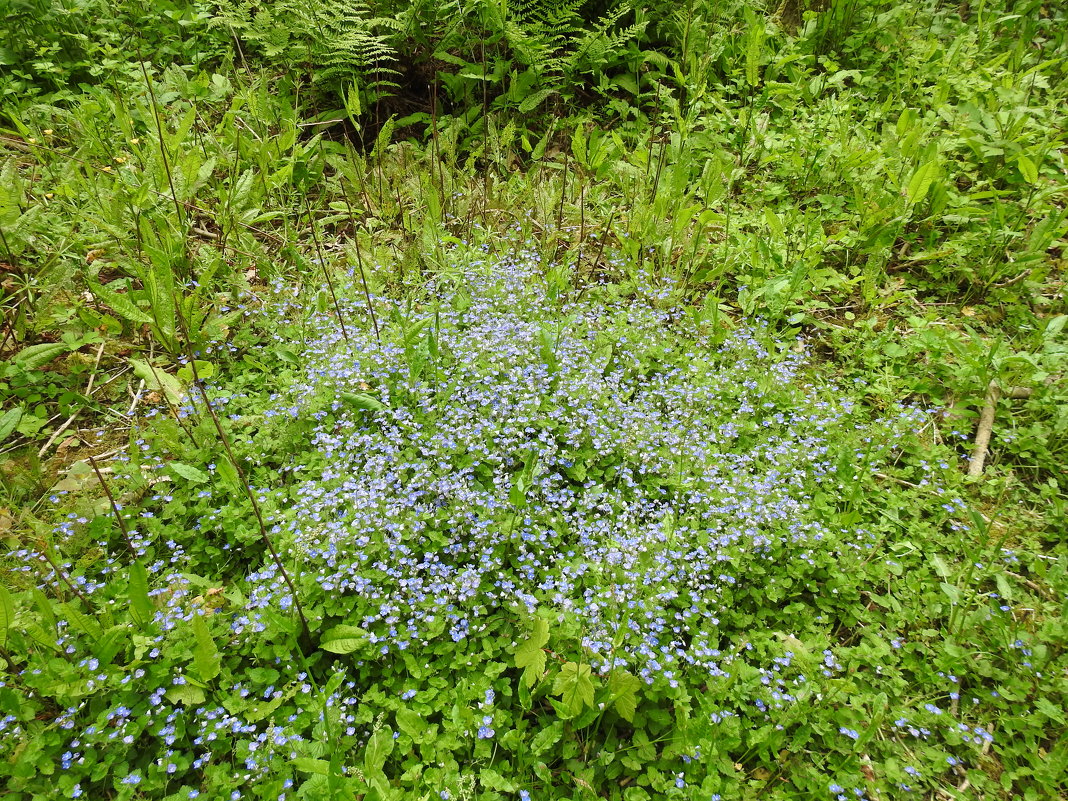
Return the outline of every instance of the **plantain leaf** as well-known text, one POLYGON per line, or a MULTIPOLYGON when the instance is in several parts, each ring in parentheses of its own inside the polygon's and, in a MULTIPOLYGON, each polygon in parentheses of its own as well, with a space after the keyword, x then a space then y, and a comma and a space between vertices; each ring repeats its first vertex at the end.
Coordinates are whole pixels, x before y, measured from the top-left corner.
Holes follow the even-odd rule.
POLYGON ((139 308, 130 297, 116 292, 102 285, 89 281, 89 286, 96 298, 129 322, 140 324, 155 324, 154 318, 139 308))
POLYGON ((142 628, 146 627, 154 620, 155 607, 149 594, 148 575, 144 564, 139 560, 131 563, 128 587, 128 598, 130 605, 131 615, 136 623, 142 628))
POLYGON ((916 205, 920 203, 927 194, 937 174, 938 166, 936 160, 932 159, 917 168, 909 182, 907 192, 910 204, 916 205))
POLYGON ((208 474, 199 469, 180 462, 171 462, 166 466, 173 474, 188 481, 199 484, 207 482, 209 478, 208 474))
POLYGON ((62 343, 43 343, 26 347, 13 357, 12 362, 21 369, 27 371, 38 369, 52 361, 57 357, 72 350, 71 346, 62 343))
POLYGON ((5 412, 0 418, 0 444, 16 430, 24 411, 20 408, 16 407, 5 412))
POLYGON ((220 656, 204 615, 194 613, 192 624, 196 645, 193 651, 193 665, 201 681, 210 681, 218 675, 220 670, 220 656))
POLYGON ((6 644, 7 637, 9 630, 13 627, 15 619, 15 608, 11 597, 6 588, 0 584, 0 646, 6 644))

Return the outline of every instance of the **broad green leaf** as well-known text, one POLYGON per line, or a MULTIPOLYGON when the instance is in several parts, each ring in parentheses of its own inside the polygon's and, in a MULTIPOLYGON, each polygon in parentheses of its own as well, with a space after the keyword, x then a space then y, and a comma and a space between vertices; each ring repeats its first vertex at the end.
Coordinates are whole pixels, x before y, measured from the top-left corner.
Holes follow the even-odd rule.
POLYGON ((363 410, 375 412, 382 411, 389 408, 379 400, 365 393, 350 393, 346 392, 341 394, 342 399, 353 408, 363 410))
POLYGON ((1017 165, 1022 176, 1027 184, 1034 185, 1038 179, 1038 172, 1037 167, 1033 161, 1022 153, 1017 159, 1017 165))
POLYGON ((379 729, 370 737, 365 751, 364 760, 365 770, 369 773, 376 773, 381 771, 387 759, 392 752, 394 747, 393 730, 387 726, 379 729))
POLYGON ((532 93, 523 99, 519 105, 519 111, 522 113, 528 113, 538 106, 551 95, 557 93, 557 90, 550 88, 545 88, 532 93))
POLYGON ((178 477, 197 484, 206 483, 209 479, 208 474, 199 469, 180 462, 170 462, 167 466, 168 470, 178 477))
POLYGON ((483 788, 500 792, 513 793, 517 792, 517 785, 497 771, 490 768, 483 768, 480 772, 480 782, 483 788))
POLYGON ((13 363, 21 369, 28 371, 37 369, 47 364, 59 356, 72 350, 71 346, 62 343, 45 343, 29 346, 19 351, 12 359, 13 363))
POLYGON ((218 460, 216 470, 219 476, 227 486, 236 491, 245 491, 240 476, 235 466, 230 462, 228 458, 218 460))
POLYGON ((946 582, 942 582, 940 586, 943 592, 949 599, 953 605, 959 605, 961 598, 961 592, 960 588, 946 582))
POLYGON ((919 204, 927 194, 937 174, 938 168, 937 161, 933 159, 917 168, 908 184, 907 191, 909 202, 914 205, 919 204))
POLYGON ((70 625, 85 635, 91 640, 95 640, 100 638, 102 634, 100 626, 95 620, 79 611, 71 602, 66 602, 61 605, 62 613, 70 625))
POLYGON ((24 412, 21 408, 17 407, 8 410, 0 418, 0 443, 7 439, 16 429, 24 412))
POLYGON ((929 558, 939 576, 945 579, 949 579, 951 576, 951 571, 942 556, 936 553, 937 554, 931 554, 929 558))
POLYGON ((155 607, 149 594, 148 576, 147 570, 140 560, 131 563, 128 587, 128 598, 130 605, 131 616, 141 628, 145 628, 153 621, 155 613, 155 607))
POLYGON ((219 674, 220 666, 220 657, 215 643, 204 615, 194 613, 192 622, 192 626, 196 642, 193 652, 193 666, 200 680, 206 682, 212 680, 219 674))
POLYGON ((131 298, 94 282, 88 281, 89 286, 96 298, 129 322, 140 324, 155 324, 155 319, 137 306, 131 298))
POLYGON ((15 608, 11 597, 6 588, 0 583, 0 647, 6 643, 8 631, 14 626, 15 615, 15 608))
POLYGON ((617 670, 610 676, 608 684, 609 693, 617 713, 628 722, 632 721, 637 706, 637 692, 640 688, 642 683, 638 678, 622 670, 617 670))
POLYGON ((516 667, 524 669, 523 681, 529 687, 534 685, 544 673, 546 661, 546 655, 543 649, 549 638, 549 629, 548 622, 537 616, 533 622, 534 629, 530 637, 517 647, 514 659, 516 667))
POLYGON ((143 379, 151 390, 163 392, 172 404, 176 405, 182 402, 184 394, 183 388, 178 379, 166 372, 162 368, 150 366, 147 361, 134 359, 129 360, 137 377, 143 379))
POLYGON ((206 697, 203 689, 197 685, 186 683, 179 685, 174 685, 167 690, 166 695, 167 699, 174 703, 182 703, 188 706, 195 706, 203 703, 206 697))
POLYGON ((396 719, 399 729, 417 743, 421 741, 421 738, 427 727, 425 722, 421 716, 412 709, 402 708, 396 712, 396 719))
POLYGON ((97 657, 101 664, 107 665, 112 662, 125 643, 129 641, 129 631, 125 625, 119 625, 111 628, 99 639, 92 643, 93 654, 97 657))
POLYGON ((291 764, 299 771, 312 774, 325 776, 329 775, 330 764, 327 760, 305 757, 301 757, 291 760, 291 764))
POLYGON ((572 662, 567 662, 563 666, 553 685, 553 692, 560 697, 563 704, 576 716, 584 707, 593 705, 594 699, 594 687, 591 675, 591 665, 572 662))
MULTIPOLYGON (((200 360, 194 360, 196 371, 196 375, 200 380, 205 381, 211 378, 215 375, 215 365, 211 362, 200 360)), ((189 384, 193 382, 194 378, 193 370, 191 365, 187 364, 177 370, 176 376, 183 384, 189 384)))
POLYGON ((342 655, 351 653, 366 647, 368 643, 367 634, 363 629, 355 626, 341 625, 333 628, 325 632, 320 642, 320 649, 333 653, 342 655))

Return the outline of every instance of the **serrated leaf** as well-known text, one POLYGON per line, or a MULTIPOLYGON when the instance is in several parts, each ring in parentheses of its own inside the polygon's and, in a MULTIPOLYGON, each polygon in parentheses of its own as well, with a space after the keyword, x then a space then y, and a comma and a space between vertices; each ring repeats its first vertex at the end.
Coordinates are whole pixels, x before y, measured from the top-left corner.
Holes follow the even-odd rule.
POLYGON ((509 793, 515 793, 518 789, 515 783, 498 772, 490 768, 483 768, 480 772, 480 783, 484 789, 492 790, 509 793))
POLYGON ((178 477, 197 484, 206 483, 209 479, 208 474, 199 469, 180 462, 170 462, 167 466, 168 470, 178 477))
POLYGON ((16 407, 8 410, 0 418, 0 443, 7 439, 16 429, 24 412, 21 408, 16 407))
POLYGON ((642 683, 638 678, 624 671, 617 670, 609 677, 608 688, 616 712, 625 720, 631 722, 635 713, 637 704, 637 692, 640 688, 642 683))
POLYGON ((210 681, 218 675, 220 670, 220 660, 219 653, 207 623, 203 615, 194 613, 192 624, 196 644, 193 651, 193 667, 201 681, 210 681))
POLYGON ((6 642, 9 630, 13 627, 15 619, 15 609, 13 601, 6 588, 0 584, 0 646, 3 646, 6 642))
POLYGON ((21 350, 13 357, 12 362, 21 369, 27 371, 37 369, 52 361, 59 356, 72 350, 71 346, 62 343, 45 343, 29 346, 21 350))
POLYGON ((562 702, 571 712, 573 716, 578 714, 584 707, 593 705, 594 699, 594 689, 590 665, 572 662, 568 662, 563 665, 553 685, 553 693, 559 696, 562 702))
POLYGON ((518 646, 514 658, 516 667, 524 669, 523 680, 528 687, 533 686, 545 671, 546 655, 543 649, 549 638, 549 629, 548 622, 537 616, 533 622, 533 631, 530 637, 518 646))
POLYGON ((141 561, 135 561, 130 566, 130 570, 128 586, 128 598, 130 605, 131 616, 140 627, 144 628, 154 620, 155 607, 149 595, 148 576, 146 568, 141 561))

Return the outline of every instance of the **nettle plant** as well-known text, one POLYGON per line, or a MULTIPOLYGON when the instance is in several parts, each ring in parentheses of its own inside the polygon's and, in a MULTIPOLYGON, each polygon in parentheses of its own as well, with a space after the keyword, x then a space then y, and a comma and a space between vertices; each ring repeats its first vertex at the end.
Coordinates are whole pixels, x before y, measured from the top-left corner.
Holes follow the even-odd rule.
POLYGON ((209 390, 294 582, 313 637, 304 644, 286 576, 264 553, 231 466, 204 444, 203 399, 190 399, 183 431, 166 418, 146 428, 121 463, 126 540, 139 557, 131 564, 112 521, 98 510, 63 520, 45 543, 19 550, 27 585, 5 601, 10 679, 0 691, 6 780, 14 798, 353 798, 740 798, 768 788, 778 797, 914 797, 950 783, 981 783, 998 713, 990 683, 1014 674, 1018 694, 1040 680, 1053 650, 1031 657, 1031 635, 1015 625, 990 571, 1017 558, 993 545, 958 577, 940 555, 968 537, 963 504, 950 487, 954 466, 918 443, 930 413, 902 406, 877 419, 808 364, 802 342, 778 343, 761 325, 723 328, 721 318, 665 306, 655 293, 632 295, 609 286, 592 287, 586 300, 562 290, 535 255, 489 256, 483 248, 455 245, 433 287, 403 302, 363 294, 357 274, 331 307, 279 283, 272 302, 248 311, 268 337, 230 383, 209 390), (983 664, 938 639, 941 625, 984 650, 983 664))

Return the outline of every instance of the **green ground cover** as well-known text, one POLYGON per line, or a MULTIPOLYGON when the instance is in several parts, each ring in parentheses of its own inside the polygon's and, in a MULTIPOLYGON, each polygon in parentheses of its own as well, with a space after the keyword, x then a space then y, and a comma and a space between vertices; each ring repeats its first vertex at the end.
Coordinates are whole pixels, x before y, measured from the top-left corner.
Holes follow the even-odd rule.
POLYGON ((4 322, 0 353, 0 530, 6 545, 0 601, 0 775, 11 798, 522 798, 1064 798, 1066 789, 1068 340, 1066 299, 1065 11, 1056 4, 832 2, 828 4, 443 3, 40 2, 0 2, 0 256, 4 322))

